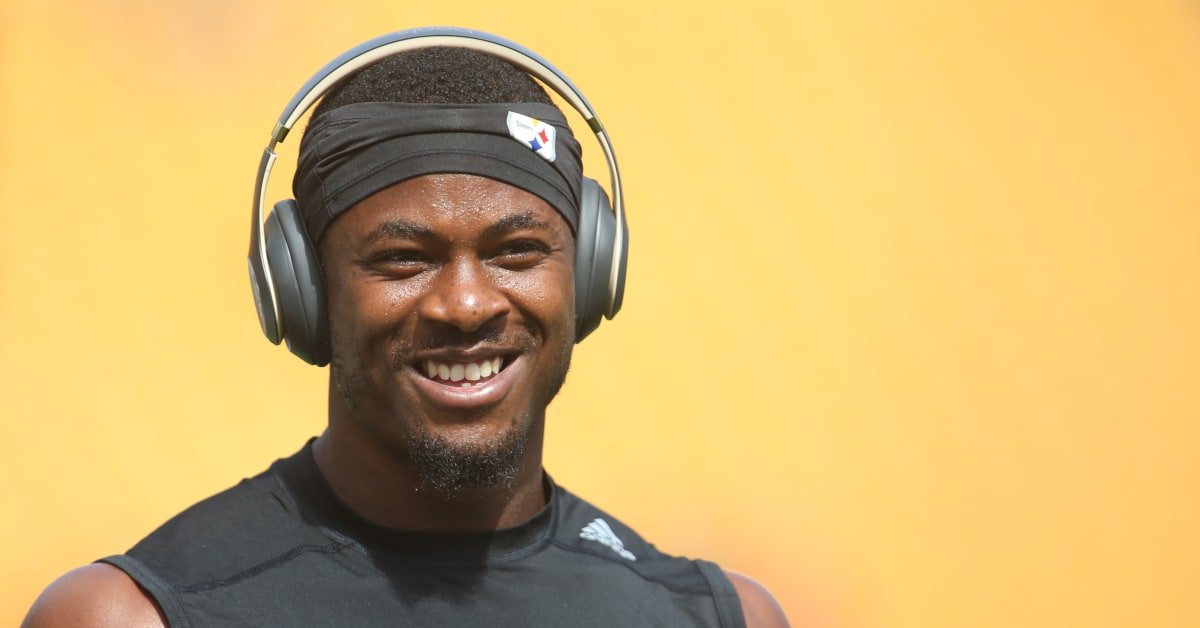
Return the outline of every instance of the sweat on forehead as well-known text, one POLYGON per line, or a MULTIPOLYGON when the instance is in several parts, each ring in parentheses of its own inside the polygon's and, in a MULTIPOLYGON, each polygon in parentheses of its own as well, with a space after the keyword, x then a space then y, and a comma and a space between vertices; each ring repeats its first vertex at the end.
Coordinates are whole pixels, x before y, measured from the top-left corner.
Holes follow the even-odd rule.
POLYGON ((323 113, 312 121, 302 141, 292 188, 310 237, 316 242, 335 217, 373 194, 402 181, 427 174, 456 173, 484 176, 510 184, 542 198, 564 217, 574 233, 577 228, 582 180, 581 151, 561 113, 554 106, 537 103, 429 104, 373 102, 349 104, 323 113))

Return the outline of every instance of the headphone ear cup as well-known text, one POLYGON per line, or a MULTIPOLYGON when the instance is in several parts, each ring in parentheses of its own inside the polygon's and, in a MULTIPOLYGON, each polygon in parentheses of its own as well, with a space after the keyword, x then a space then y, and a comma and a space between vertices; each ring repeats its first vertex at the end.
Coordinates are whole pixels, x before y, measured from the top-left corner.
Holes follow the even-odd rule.
POLYGON ((322 269, 314 247, 308 236, 295 201, 288 199, 277 203, 265 222, 266 250, 269 270, 279 302, 279 328, 290 351, 311 365, 323 366, 329 362, 330 344, 322 269))
POLYGON ((577 228, 574 278, 575 289, 576 343, 580 341, 598 327, 602 318, 608 314, 609 296, 609 281, 616 231, 615 218, 606 193, 597 181, 584 177, 582 188, 579 222, 577 228))

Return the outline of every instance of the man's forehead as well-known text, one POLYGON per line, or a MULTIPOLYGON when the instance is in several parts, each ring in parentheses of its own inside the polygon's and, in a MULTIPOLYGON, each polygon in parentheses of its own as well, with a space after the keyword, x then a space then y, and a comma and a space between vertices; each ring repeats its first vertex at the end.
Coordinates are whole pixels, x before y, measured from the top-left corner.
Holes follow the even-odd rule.
MULTIPOLYGON (((443 235, 439 229, 419 220, 393 219, 384 219, 364 234, 362 238, 365 244, 369 244, 388 239, 438 239, 443 235)), ((514 231, 531 230, 553 231, 556 227, 551 221, 535 217, 531 210, 505 216, 484 226, 479 234, 484 238, 498 237, 514 231)))
POLYGON ((516 230, 543 230, 570 233, 570 227, 560 213, 539 197, 510 184, 480 176, 465 174, 436 174, 418 177, 398 183, 368 197, 345 213, 348 220, 334 222, 354 223, 354 230, 363 241, 371 242, 386 238, 430 238, 445 234, 493 236, 516 230))

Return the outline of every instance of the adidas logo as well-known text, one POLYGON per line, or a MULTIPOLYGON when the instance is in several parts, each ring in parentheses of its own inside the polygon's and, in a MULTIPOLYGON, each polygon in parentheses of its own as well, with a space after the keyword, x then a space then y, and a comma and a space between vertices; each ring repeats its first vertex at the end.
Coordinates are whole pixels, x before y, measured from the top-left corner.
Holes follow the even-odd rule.
POLYGON ((596 518, 582 529, 579 536, 583 539, 598 542, 609 547, 621 557, 631 561, 636 561, 635 555, 624 547, 623 543, 615 534, 607 522, 601 518, 596 518))

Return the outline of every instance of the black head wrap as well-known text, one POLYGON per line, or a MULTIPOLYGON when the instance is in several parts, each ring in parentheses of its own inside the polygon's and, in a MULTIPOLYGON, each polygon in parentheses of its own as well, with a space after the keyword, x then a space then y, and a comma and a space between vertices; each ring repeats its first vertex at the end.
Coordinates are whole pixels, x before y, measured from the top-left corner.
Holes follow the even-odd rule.
POLYGON ((341 106, 312 119, 302 141, 292 188, 310 236, 315 243, 335 217, 378 191, 410 178, 434 173, 462 173, 489 177, 515 186, 542 198, 564 216, 574 233, 578 220, 582 168, 580 148, 561 113, 554 106, 537 103, 425 104, 370 102, 341 106))

